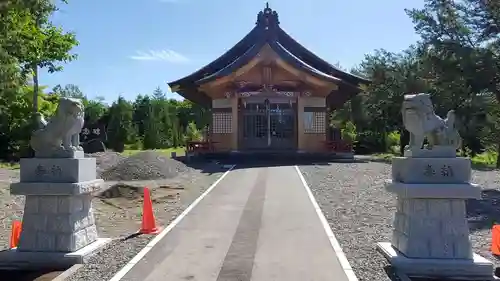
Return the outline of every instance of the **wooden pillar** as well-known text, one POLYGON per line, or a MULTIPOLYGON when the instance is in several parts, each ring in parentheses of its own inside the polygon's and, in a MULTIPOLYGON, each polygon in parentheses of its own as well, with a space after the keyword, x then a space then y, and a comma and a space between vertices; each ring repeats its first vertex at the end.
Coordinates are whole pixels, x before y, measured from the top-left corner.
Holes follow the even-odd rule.
POLYGON ((238 118, 238 97, 234 94, 231 98, 232 118, 232 128, 231 143, 231 147, 233 151, 237 151, 238 149, 238 138, 239 130, 238 123, 239 125, 238 118))
POLYGON ((304 144, 304 119, 303 115, 304 111, 304 102, 303 97, 299 95, 297 99, 297 150, 300 151, 304 150, 305 145, 304 144))

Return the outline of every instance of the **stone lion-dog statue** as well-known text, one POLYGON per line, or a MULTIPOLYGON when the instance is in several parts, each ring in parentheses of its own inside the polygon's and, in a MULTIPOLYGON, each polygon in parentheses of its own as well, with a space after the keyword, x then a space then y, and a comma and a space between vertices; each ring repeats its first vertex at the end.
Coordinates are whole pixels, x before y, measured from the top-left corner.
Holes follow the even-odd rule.
POLYGON ((70 157, 76 151, 84 151, 80 144, 80 139, 79 135, 84 125, 84 107, 81 100, 72 98, 61 97, 55 114, 47 122, 41 113, 37 113, 37 120, 39 124, 39 128, 32 133, 30 144, 35 153, 35 157, 53 157, 57 158, 64 157, 70 157))
POLYGON ((403 123, 405 127, 410 133, 410 141, 405 150, 421 149, 423 145, 425 138, 427 138, 428 144, 427 148, 431 149, 435 146, 450 146, 456 149, 460 147, 460 136, 456 127, 456 119, 455 112, 451 109, 447 114, 447 118, 443 119, 434 113, 434 107, 429 94, 425 93, 418 93, 420 94, 405 95, 402 107, 402 113, 403 123))

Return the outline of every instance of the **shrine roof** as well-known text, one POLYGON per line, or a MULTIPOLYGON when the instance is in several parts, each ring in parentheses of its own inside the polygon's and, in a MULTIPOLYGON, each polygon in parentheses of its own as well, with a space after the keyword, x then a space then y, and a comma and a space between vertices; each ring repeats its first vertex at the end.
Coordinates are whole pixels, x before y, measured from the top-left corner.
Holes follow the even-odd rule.
POLYGON ((320 79, 343 84, 353 87, 357 87, 361 84, 370 82, 370 80, 344 71, 332 65, 314 54, 299 43, 283 30, 279 25, 279 20, 277 12, 273 10, 266 4, 266 8, 258 14, 256 25, 246 36, 220 57, 193 73, 178 80, 168 83, 173 92, 176 92, 188 99, 194 102, 205 103, 210 99, 204 95, 198 94, 197 86, 212 81, 225 76, 229 75, 249 62, 257 55, 266 44, 283 60, 287 63, 307 73, 320 79))

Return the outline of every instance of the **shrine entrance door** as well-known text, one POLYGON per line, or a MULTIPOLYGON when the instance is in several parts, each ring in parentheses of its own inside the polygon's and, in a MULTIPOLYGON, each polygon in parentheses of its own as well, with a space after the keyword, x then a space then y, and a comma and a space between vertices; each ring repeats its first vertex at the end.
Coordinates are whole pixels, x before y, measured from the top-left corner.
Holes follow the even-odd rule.
POLYGON ((274 98, 253 98, 244 98, 240 99, 240 108, 239 113, 240 119, 239 147, 243 150, 295 150, 297 145, 296 107, 296 103, 295 99, 283 98, 284 99, 274 98))

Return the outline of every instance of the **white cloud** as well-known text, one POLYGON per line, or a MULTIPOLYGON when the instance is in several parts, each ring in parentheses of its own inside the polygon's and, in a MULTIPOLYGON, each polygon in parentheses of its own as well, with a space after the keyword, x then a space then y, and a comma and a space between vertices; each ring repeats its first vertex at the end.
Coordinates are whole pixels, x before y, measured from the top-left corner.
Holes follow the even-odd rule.
POLYGON ((138 51, 136 55, 130 56, 130 58, 135 60, 152 61, 163 61, 171 63, 186 63, 190 61, 188 58, 181 54, 172 50, 167 49, 165 50, 161 50, 157 51, 151 50, 147 52, 139 51, 138 51))

